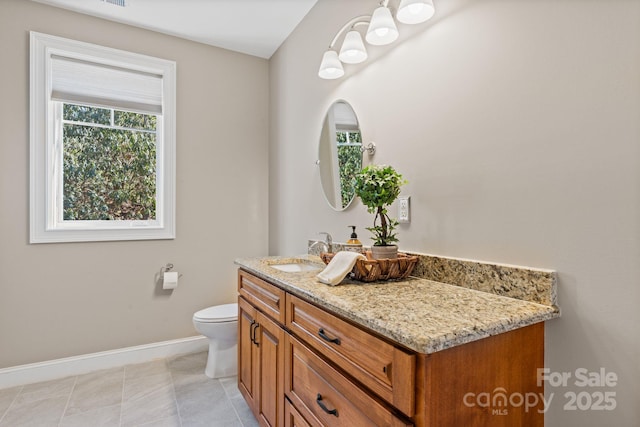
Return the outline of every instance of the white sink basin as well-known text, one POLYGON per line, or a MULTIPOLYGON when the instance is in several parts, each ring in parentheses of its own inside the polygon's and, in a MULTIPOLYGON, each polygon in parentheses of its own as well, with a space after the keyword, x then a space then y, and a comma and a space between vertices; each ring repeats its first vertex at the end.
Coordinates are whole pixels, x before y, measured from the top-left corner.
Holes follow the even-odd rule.
POLYGON ((315 264, 303 263, 285 263, 281 264, 274 264, 270 265, 271 267, 279 270, 285 272, 304 272, 309 271, 320 270, 322 267, 315 264))

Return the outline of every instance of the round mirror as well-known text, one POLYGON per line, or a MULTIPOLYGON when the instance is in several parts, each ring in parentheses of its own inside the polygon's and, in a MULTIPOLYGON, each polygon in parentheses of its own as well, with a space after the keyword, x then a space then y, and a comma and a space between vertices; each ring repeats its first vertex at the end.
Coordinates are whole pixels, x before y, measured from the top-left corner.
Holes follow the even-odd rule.
POLYGON ((353 177, 362 167, 362 138, 357 118, 353 109, 346 101, 338 100, 331 105, 325 117, 320 136, 318 158, 321 183, 326 200, 332 208, 339 211, 343 210, 350 204, 354 197, 353 177))

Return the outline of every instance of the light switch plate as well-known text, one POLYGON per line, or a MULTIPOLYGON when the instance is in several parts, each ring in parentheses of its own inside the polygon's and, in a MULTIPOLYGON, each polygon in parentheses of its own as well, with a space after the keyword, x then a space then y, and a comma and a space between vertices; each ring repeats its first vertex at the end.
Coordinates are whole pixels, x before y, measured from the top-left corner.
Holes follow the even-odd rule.
POLYGON ((404 196, 398 198, 398 221, 401 223, 410 223, 410 196, 404 196))

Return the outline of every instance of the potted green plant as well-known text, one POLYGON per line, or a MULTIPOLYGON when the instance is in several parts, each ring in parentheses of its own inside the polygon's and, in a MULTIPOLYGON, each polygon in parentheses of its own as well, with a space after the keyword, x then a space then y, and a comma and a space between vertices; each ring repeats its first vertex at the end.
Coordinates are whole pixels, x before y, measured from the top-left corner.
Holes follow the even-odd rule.
POLYGON ((394 231, 398 224, 397 220, 389 217, 387 209, 397 198, 400 193, 400 187, 408 182, 392 167, 387 165, 369 165, 355 175, 355 193, 366 207, 369 213, 375 214, 373 227, 365 228, 373 234, 372 255, 374 259, 396 259, 398 246, 395 244, 398 240, 394 231))

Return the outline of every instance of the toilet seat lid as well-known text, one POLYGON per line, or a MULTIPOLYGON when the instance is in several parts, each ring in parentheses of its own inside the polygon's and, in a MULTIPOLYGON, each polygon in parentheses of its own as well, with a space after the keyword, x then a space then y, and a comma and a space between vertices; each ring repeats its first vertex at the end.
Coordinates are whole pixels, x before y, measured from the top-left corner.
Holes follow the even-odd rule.
POLYGON ((194 319, 203 322, 213 323, 237 321, 238 315, 238 303, 233 303, 231 304, 227 304, 214 306, 203 309, 194 314, 194 319))

